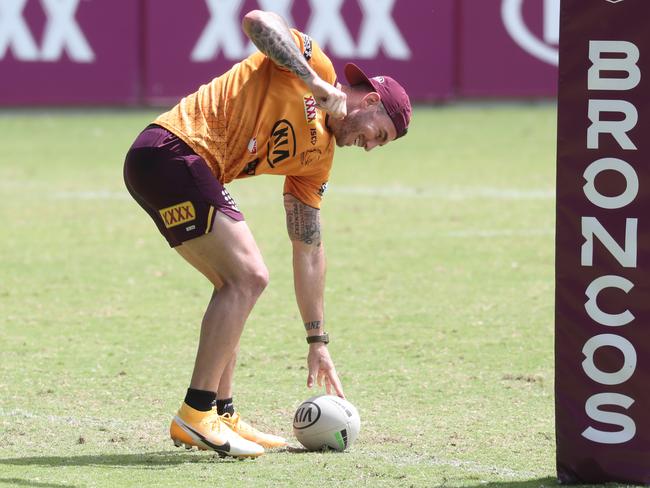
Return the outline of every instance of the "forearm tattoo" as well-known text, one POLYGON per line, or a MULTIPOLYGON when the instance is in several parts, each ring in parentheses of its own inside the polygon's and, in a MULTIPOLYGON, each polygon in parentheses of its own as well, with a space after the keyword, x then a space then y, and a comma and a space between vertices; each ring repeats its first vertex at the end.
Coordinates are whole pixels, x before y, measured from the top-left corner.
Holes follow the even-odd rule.
POLYGON ((291 33, 281 19, 272 19, 268 23, 260 22, 256 22, 251 25, 249 36, 258 49, 266 55, 277 64, 290 70, 303 80, 308 80, 311 76, 307 63, 295 42, 291 33))
POLYGON ((308 206, 304 204, 292 197, 285 197, 285 205, 287 228, 289 236, 292 241, 299 241, 310 245, 321 246, 321 240, 320 219, 319 210, 308 206))
POLYGON ((310 322, 306 322, 304 325, 306 330, 310 330, 317 329, 320 327, 321 323, 321 321, 312 321, 310 322))

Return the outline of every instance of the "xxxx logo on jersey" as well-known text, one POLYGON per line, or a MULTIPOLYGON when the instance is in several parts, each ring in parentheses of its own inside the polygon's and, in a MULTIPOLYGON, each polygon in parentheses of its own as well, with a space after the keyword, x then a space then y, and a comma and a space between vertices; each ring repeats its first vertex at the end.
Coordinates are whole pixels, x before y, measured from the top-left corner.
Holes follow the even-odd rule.
POLYGON ((315 122, 317 115, 317 105, 314 97, 312 94, 308 94, 303 97, 304 102, 304 106, 306 119, 308 124, 311 124, 315 122))
POLYGON ((166 228, 171 228, 185 223, 195 219, 196 217, 196 213, 191 201, 186 201, 173 206, 162 209, 159 212, 163 219, 166 228))

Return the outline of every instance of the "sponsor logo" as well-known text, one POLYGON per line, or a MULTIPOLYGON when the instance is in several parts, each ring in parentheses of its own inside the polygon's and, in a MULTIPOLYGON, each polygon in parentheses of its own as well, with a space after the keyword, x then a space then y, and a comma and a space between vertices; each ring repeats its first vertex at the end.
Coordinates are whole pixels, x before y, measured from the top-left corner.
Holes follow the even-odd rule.
POLYGON ((267 161, 272 168, 286 159, 295 156, 296 152, 296 141, 294 128, 290 122, 285 119, 281 119, 275 123, 271 131, 271 136, 267 146, 267 161))
POLYGON ((315 123, 317 116, 317 105, 315 99, 312 94, 306 94, 303 98, 305 114, 306 120, 309 125, 315 123))
POLYGON ((311 149, 303 152, 300 156, 302 165, 307 166, 311 164, 312 162, 317 161, 320 157, 321 153, 321 149, 311 149))
MULTIPOLYGON (((308 0, 311 12, 308 21, 303 30, 318 40, 321 47, 326 51, 337 57, 363 59, 372 59, 383 54, 388 59, 409 60, 412 56, 412 52, 394 18, 393 13, 397 0, 357 0, 362 15, 356 42, 349 29, 344 17, 342 1, 308 0)), ((256 50, 255 46, 241 33, 240 22, 246 0, 205 0, 210 16, 190 55, 192 62, 209 62, 221 55, 230 60, 240 60, 256 50)), ((272 10, 284 18, 288 25, 297 25, 291 14, 292 1, 258 0, 258 7, 263 10, 272 10)), ((252 7, 249 1, 246 5, 247 10, 252 7)), ((305 43, 305 57, 309 53, 305 43)))
POLYGON ((252 176, 256 174, 256 169, 261 159, 257 158, 256 159, 247 163, 242 173, 248 176, 252 176))
POLYGON ((321 415, 321 408, 315 403, 306 401, 302 403, 294 415, 293 426, 296 429, 304 429, 316 423, 321 415))
POLYGON ((557 67, 559 56, 558 52, 560 24, 560 0, 543 0, 543 33, 541 37, 535 34, 526 23, 524 16, 524 4, 529 3, 539 4, 538 0, 534 2, 527 0, 502 0, 501 15, 505 28, 514 41, 524 50, 537 59, 557 67))
POLYGON ((80 0, 41 0, 42 10, 46 17, 46 21, 42 43, 39 48, 27 22, 23 12, 28 0, 1 0, 0 5, 0 59, 4 58, 9 49, 18 61, 37 61, 54 62, 61 59, 65 50, 71 61, 78 63, 92 63, 95 59, 95 55, 75 17, 80 0))
POLYGON ((189 435, 196 441, 204 444, 214 450, 220 452, 229 453, 231 447, 229 441, 227 441, 221 445, 213 443, 200 433, 192 428, 184 422, 177 415, 175 418, 176 423, 189 435))
POLYGON ((312 55, 312 42, 311 37, 305 34, 302 34, 304 47, 303 55, 308 62, 311 59, 312 55))
POLYGON ((326 182, 322 184, 317 193, 318 193, 318 195, 322 197, 324 195, 328 188, 328 182, 326 182))
POLYGON ((252 154, 257 154, 257 141, 256 137, 254 137, 250 139, 247 149, 252 154))
POLYGON ((317 143, 317 130, 314 128, 310 128, 310 142, 312 145, 316 145, 317 143))
POLYGON ((372 78, 374 80, 381 84, 384 84, 385 82, 385 80, 383 76, 377 76, 372 78))
POLYGON ((170 207, 159 210, 159 212, 162 218, 166 228, 171 228, 185 223, 195 219, 196 215, 192 202, 186 201, 170 207))

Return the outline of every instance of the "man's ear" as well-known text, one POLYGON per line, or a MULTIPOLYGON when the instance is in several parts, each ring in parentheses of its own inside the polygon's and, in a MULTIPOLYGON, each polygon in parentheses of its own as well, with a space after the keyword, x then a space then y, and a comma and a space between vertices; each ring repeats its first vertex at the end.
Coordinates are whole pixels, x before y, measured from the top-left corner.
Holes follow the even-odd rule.
POLYGON ((369 92, 363 97, 362 102, 365 108, 366 107, 376 105, 380 103, 381 99, 380 95, 376 92, 369 92))

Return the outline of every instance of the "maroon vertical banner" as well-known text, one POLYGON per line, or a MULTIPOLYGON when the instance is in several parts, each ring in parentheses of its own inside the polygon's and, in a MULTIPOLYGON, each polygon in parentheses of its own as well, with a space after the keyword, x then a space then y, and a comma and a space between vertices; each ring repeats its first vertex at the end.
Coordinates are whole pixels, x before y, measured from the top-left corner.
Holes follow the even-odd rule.
POLYGON ((558 479, 563 483, 587 483, 618 482, 650 484, 650 217, 650 28, 650 2, 643 0, 562 0, 560 48, 558 124, 556 271, 556 422, 558 479))
POLYGON ((58 104, 74 104, 93 103, 97 104, 134 103, 138 100, 140 79, 140 2, 133 0, 0 0, 0 105, 58 104))
POLYGON ((289 24, 309 34, 332 60, 339 76, 343 75, 343 66, 346 61, 354 61, 371 75, 384 74, 393 76, 403 84, 413 100, 437 100, 449 98, 453 93, 454 65, 454 0, 429 0, 417 2, 410 0, 225 0, 144 0, 146 23, 145 47, 147 55, 144 94, 149 104, 173 103, 225 71, 256 49, 241 30, 241 18, 251 9, 272 10, 285 18, 289 24))

